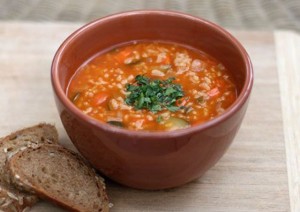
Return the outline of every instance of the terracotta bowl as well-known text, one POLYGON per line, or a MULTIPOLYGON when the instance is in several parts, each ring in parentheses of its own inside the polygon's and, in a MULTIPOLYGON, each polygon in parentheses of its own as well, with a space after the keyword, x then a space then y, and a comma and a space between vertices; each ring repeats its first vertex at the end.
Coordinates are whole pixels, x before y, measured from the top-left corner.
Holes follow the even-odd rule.
POLYGON ((180 13, 168 11, 131 11, 102 18, 94 21, 82 27, 69 36, 58 49, 54 58, 51 70, 52 84, 54 90, 57 107, 63 124, 71 140, 82 155, 100 172, 114 181, 127 186, 143 189, 161 189, 179 186, 196 179, 202 175, 222 157, 232 142, 242 122, 246 109, 253 82, 253 72, 250 60, 245 50, 235 38, 222 28, 203 19, 180 13), (221 61, 233 74, 238 86, 238 97, 235 103, 220 116, 200 125, 176 131, 164 132, 133 131, 119 128, 104 124, 84 114, 69 101, 66 95, 66 90, 70 79, 78 67, 100 51, 118 44, 130 41, 145 40, 164 40, 187 45, 201 49, 221 61))

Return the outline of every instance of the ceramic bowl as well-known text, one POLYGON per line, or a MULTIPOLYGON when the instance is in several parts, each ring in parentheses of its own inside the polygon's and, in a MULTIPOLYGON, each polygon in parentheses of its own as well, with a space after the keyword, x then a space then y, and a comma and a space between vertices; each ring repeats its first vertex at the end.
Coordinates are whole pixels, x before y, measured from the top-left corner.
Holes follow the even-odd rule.
POLYGON ((179 186, 196 179, 200 177, 222 157, 232 142, 242 122, 247 106, 253 82, 253 71, 249 57, 242 45, 229 33, 217 25, 203 19, 185 14, 169 11, 147 11, 131 11, 108 16, 94 21, 82 27, 69 36, 61 45, 54 57, 51 69, 52 84, 59 115, 69 137, 79 151, 92 165, 104 175, 121 184, 139 189, 161 189, 179 186), (223 63, 232 72, 238 87, 238 99, 223 114, 203 124, 176 131, 160 132, 132 131, 111 126, 100 122, 86 115, 74 106, 67 97, 66 92, 69 81, 78 67, 100 51, 122 43, 137 40, 163 40, 187 45, 204 51, 223 63))

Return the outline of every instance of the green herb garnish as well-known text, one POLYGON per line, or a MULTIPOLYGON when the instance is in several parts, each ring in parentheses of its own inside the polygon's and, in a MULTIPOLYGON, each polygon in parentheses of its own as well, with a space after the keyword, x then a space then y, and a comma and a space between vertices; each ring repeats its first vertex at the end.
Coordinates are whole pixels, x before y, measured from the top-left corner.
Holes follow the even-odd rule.
POLYGON ((181 85, 173 83, 175 78, 170 78, 166 80, 153 80, 141 75, 137 75, 135 78, 135 84, 126 84, 126 91, 131 93, 125 99, 126 104, 133 106, 137 109, 147 109, 153 112, 157 112, 166 109, 173 112, 180 110, 182 108, 175 105, 176 101, 184 96, 184 94, 181 85))

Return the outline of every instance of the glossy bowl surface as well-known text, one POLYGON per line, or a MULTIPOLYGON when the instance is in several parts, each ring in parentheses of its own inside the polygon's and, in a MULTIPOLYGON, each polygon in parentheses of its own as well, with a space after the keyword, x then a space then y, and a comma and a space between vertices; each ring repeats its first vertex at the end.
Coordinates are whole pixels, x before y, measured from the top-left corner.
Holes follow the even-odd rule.
POLYGON ((57 107, 63 124, 71 140, 82 155, 97 169, 104 175, 121 184, 136 188, 147 189, 160 189, 180 186, 201 176, 221 158, 233 140, 242 122, 247 106, 253 82, 253 70, 248 54, 239 42, 230 34, 219 26, 200 18, 176 12, 146 10, 144 11, 132 11, 108 16, 94 21, 78 29, 65 40, 56 53, 51 68, 51 78, 57 107), (66 95, 66 90, 70 79, 78 68, 91 57, 103 50, 122 43, 137 40, 164 40, 182 44, 203 50, 220 61, 232 72, 237 83, 239 93, 236 102, 220 116, 200 125, 180 130, 167 132, 156 132, 132 131, 115 127, 99 122, 84 114, 69 101, 66 95))

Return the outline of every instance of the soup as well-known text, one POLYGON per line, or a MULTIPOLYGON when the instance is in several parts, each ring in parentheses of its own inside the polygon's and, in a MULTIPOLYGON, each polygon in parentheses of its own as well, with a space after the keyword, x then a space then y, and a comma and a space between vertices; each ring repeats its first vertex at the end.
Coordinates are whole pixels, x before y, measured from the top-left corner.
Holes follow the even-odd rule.
POLYGON ((140 41, 117 47, 97 55, 77 70, 69 84, 67 94, 72 103, 86 114, 102 122, 132 130, 161 131, 175 130, 200 124, 216 117, 223 113, 237 98, 237 90, 233 78, 228 70, 219 61, 202 51, 173 43, 140 41))

